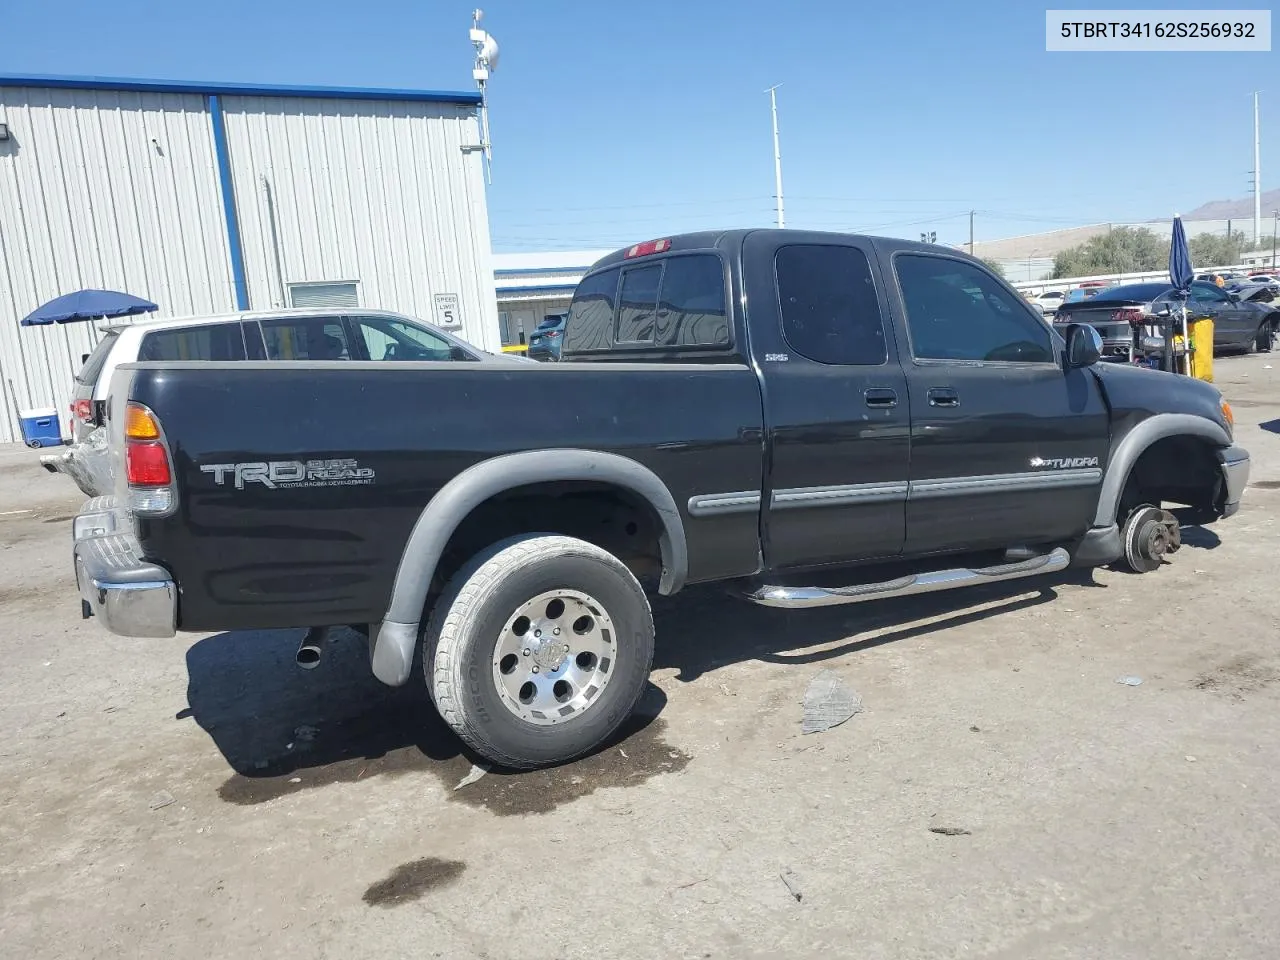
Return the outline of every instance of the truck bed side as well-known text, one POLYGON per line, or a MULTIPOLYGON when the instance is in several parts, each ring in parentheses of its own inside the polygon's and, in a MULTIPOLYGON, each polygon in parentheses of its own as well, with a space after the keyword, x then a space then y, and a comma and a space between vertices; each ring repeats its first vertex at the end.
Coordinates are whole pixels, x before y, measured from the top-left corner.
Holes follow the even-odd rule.
MULTIPOLYGON (((153 410, 171 441, 179 500, 174 516, 137 521, 143 556, 165 565, 182 588, 178 626, 183 630, 288 627, 377 621, 385 612, 393 580, 409 532, 432 496, 467 467, 504 453, 567 447, 611 452, 636 460, 666 482, 688 531, 688 582, 755 573, 759 554, 757 513, 689 511, 689 500, 702 494, 760 490, 762 462, 761 397, 755 373, 742 364, 511 365, 414 363, 237 363, 134 364, 122 368, 117 391, 153 410)), ((590 483, 556 487, 552 498, 496 503, 529 531, 555 528, 565 503, 575 523, 605 523, 590 483)), ((622 535, 637 532, 628 521, 622 535)))

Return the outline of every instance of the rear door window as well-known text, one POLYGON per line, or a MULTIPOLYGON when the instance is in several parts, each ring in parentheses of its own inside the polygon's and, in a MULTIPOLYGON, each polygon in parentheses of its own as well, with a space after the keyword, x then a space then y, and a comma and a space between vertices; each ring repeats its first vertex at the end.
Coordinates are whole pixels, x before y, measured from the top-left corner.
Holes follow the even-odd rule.
POLYGON ((140 346, 138 360, 143 361, 235 361, 246 359, 241 326, 238 321, 182 328, 156 330, 146 333, 140 346))
POLYGON ((612 343, 615 300, 621 268, 614 268, 585 278, 576 289, 570 309, 565 334, 564 350, 571 352, 607 350, 612 343))
POLYGON ((881 365, 887 362, 887 340, 877 294, 866 255, 857 247, 816 244, 796 244, 782 247, 776 253, 775 269, 784 338, 793 349, 807 358, 821 363, 851 365, 881 365))
POLYGON ((118 332, 110 331, 105 334, 85 361, 81 369, 75 378, 76 382, 82 385, 91 387, 95 385, 98 377, 102 370, 108 356, 118 339, 118 332))
POLYGON ((263 320, 261 323, 268 360, 349 360, 353 358, 346 330, 341 317, 288 317, 263 320))

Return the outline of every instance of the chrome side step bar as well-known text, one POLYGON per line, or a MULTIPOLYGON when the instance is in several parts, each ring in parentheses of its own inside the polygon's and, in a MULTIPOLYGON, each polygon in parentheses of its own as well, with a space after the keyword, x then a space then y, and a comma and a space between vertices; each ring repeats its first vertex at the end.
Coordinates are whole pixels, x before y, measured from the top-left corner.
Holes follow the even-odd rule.
POLYGON ((747 599, 765 606, 792 609, 800 609, 854 603, 869 600, 934 592, 1058 572, 1070 564, 1070 554, 1064 548, 1057 548, 1047 554, 1015 562, 980 568, 957 568, 910 575, 888 581, 836 588, 773 586, 762 586, 747 595, 747 599))

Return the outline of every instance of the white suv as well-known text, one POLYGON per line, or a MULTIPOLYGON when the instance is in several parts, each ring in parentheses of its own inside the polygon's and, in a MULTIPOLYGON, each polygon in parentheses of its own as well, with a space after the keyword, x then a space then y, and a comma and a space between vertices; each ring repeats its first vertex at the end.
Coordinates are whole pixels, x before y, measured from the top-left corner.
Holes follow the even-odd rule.
POLYGON ((42 465, 51 472, 66 472, 90 498, 110 491, 103 429, 110 381, 117 366, 137 361, 242 361, 246 360, 477 361, 514 362, 515 358, 486 353, 421 320, 382 310, 336 308, 327 310, 285 310, 106 324, 100 328, 104 336, 78 372, 71 407, 71 448, 41 457, 42 465))

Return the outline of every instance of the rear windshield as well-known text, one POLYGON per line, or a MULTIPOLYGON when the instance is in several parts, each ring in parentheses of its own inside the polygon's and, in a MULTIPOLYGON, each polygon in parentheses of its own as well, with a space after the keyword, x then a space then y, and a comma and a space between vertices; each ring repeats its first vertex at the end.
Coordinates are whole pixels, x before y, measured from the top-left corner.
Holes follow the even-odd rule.
POLYGON ((1138 283, 1108 288, 1097 294, 1096 299, 1101 301, 1124 300, 1146 301, 1156 299, 1170 289, 1168 283, 1138 283))
POLYGON ((576 289, 566 324, 564 350, 569 353, 607 350, 617 344, 630 348, 653 346, 693 348, 725 347, 731 344, 723 262, 716 254, 683 254, 656 260, 644 260, 617 266, 585 278, 576 289))
POLYGON ((539 330, 545 330, 555 328, 564 322, 564 316, 548 316, 541 321, 536 329, 539 330))
POLYGON ((77 383, 87 386, 94 386, 110 352, 118 336, 117 332, 111 331, 104 334, 102 338, 84 363, 81 369, 75 378, 77 383))

